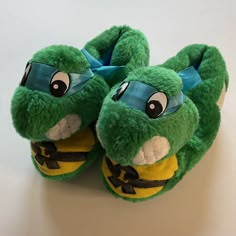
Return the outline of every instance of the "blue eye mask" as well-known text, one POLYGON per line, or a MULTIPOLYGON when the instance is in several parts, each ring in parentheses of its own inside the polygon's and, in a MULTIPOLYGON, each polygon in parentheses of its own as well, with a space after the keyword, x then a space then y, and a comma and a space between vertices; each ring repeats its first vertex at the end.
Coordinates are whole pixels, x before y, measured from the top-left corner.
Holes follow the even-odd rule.
POLYGON ((178 73, 182 80, 183 86, 182 90, 179 94, 175 96, 171 96, 167 97, 165 93, 159 91, 155 88, 142 82, 136 81, 125 82, 121 84, 112 98, 115 101, 120 101, 124 103, 130 107, 137 109, 147 114, 151 118, 155 118, 169 114, 174 112, 183 104, 184 100, 184 93, 198 85, 202 81, 200 76, 193 66, 190 67, 178 73))
POLYGON ((25 72, 20 85, 32 90, 36 90, 58 97, 63 96, 69 96, 73 94, 82 89, 87 82, 94 76, 93 72, 89 69, 82 74, 72 73, 68 73, 60 72, 57 68, 44 64, 34 63, 29 63, 26 67, 25 72))
POLYGON ((169 114, 175 111, 182 105, 184 101, 184 97, 182 91, 176 96, 167 97, 165 94, 159 91, 153 87, 144 83, 137 81, 131 81, 129 82, 124 82, 118 89, 112 98, 115 101, 120 101, 126 103, 130 107, 137 109, 147 114, 151 118, 155 118, 169 114))
POLYGON ((87 60, 90 64, 92 72, 99 75, 103 77, 106 77, 110 75, 114 72, 123 68, 125 67, 123 66, 114 66, 110 65, 111 55, 112 57, 111 52, 106 55, 106 57, 100 60, 98 60, 94 57, 84 48, 80 51, 83 53, 87 60))

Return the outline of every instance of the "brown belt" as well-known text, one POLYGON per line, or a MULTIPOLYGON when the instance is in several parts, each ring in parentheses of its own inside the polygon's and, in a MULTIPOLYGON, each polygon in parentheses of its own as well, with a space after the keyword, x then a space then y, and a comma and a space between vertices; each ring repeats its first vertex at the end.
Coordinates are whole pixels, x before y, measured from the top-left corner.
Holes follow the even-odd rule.
POLYGON ((137 188, 145 188, 160 187, 165 185, 168 179, 162 180, 144 180, 139 178, 139 174, 138 173, 133 167, 129 166, 122 166, 119 164, 114 165, 109 158, 106 157, 106 163, 109 169, 112 174, 112 176, 108 176, 108 178, 112 185, 116 188, 120 186, 121 186, 122 190, 123 193, 132 194, 136 194, 134 187, 137 188), (120 179, 119 178, 121 174, 121 170, 125 171, 124 177, 124 181, 120 179))
POLYGON ((85 152, 58 152, 56 146, 51 142, 41 142, 35 143, 31 142, 31 146, 32 150, 36 153, 35 158, 37 162, 42 166, 45 162, 49 169, 59 169, 60 167, 57 161, 66 162, 72 162, 85 161, 86 159, 87 153, 85 152), (45 157, 42 153, 42 148, 45 148, 45 157))

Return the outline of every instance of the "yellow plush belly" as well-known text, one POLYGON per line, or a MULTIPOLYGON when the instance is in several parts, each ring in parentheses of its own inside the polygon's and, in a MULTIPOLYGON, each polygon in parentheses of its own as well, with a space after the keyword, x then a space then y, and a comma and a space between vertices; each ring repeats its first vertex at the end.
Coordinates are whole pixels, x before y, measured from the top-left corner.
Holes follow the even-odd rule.
POLYGON ((83 131, 78 133, 67 139, 53 142, 38 142, 40 143, 31 142, 32 156, 39 170, 46 175, 51 176, 55 176, 64 174, 71 173, 77 170, 86 162, 87 154, 93 148, 95 141, 94 136, 90 128, 83 131))
POLYGON ((178 164, 177 160, 176 155, 170 156, 172 157, 167 158, 160 162, 151 165, 139 166, 122 166, 106 157, 103 160, 102 164, 102 168, 103 174, 108 185, 114 192, 120 196, 134 199, 151 197, 161 191, 166 183, 168 179, 170 179, 178 168, 178 164))

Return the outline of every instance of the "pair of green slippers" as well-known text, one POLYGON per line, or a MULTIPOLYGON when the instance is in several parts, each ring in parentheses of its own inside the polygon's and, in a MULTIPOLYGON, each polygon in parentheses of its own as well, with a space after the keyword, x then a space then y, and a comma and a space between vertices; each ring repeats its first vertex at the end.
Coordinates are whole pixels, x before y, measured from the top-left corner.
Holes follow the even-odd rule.
POLYGON ((197 163, 212 144, 217 134, 220 123, 220 110, 224 96, 228 86, 228 75, 224 61, 219 51, 214 47, 201 44, 196 44, 185 47, 175 56, 160 65, 148 66, 149 60, 149 49, 147 41, 143 33, 127 26, 114 26, 88 42, 82 50, 73 47, 62 45, 53 45, 36 52, 27 64, 20 85, 16 90, 12 100, 11 112, 14 126, 20 135, 30 140, 33 163, 39 172, 47 178, 63 180, 73 178, 99 158, 104 184, 107 189, 116 196, 132 201, 145 200, 161 194, 175 186, 182 177, 197 163))

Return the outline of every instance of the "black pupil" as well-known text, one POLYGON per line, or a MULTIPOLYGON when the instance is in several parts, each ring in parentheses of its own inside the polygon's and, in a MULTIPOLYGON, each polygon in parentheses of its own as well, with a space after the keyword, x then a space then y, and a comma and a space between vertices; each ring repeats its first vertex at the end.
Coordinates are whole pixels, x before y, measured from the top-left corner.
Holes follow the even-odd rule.
POLYGON ((21 78, 20 86, 25 86, 29 72, 30 72, 30 64, 27 63, 25 71, 22 80, 21 78))
POLYGON ((120 98, 124 91, 123 90, 123 86, 120 86, 117 90, 115 94, 114 94, 112 98, 115 102, 116 101, 120 98))
POLYGON ((25 71, 24 74, 20 84, 20 86, 25 86, 27 78, 27 75, 25 71))
POLYGON ((163 109, 163 108, 160 102, 156 100, 152 100, 148 102, 146 106, 146 111, 147 115, 151 118, 155 118, 159 116, 162 113, 163 109))
POLYGON ((50 84, 50 90, 52 95, 56 97, 60 97, 64 95, 67 89, 67 86, 63 81, 59 80, 54 80, 56 81, 52 81, 54 82, 50 84))

